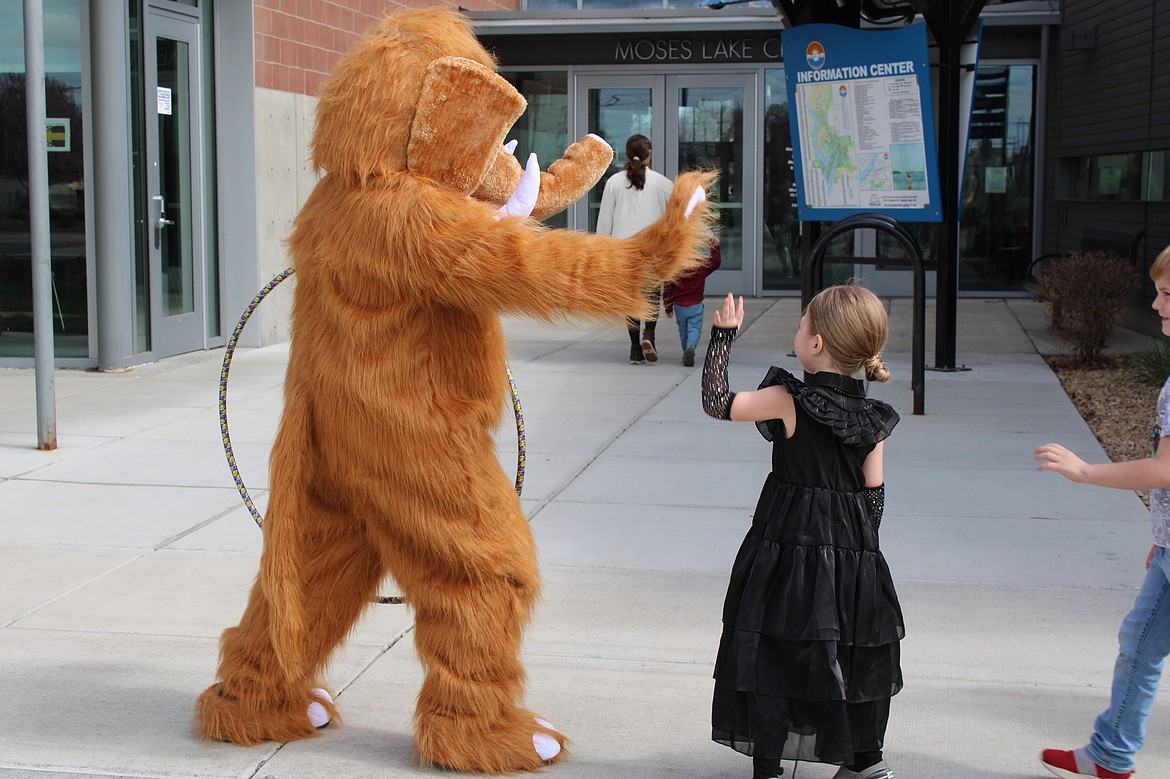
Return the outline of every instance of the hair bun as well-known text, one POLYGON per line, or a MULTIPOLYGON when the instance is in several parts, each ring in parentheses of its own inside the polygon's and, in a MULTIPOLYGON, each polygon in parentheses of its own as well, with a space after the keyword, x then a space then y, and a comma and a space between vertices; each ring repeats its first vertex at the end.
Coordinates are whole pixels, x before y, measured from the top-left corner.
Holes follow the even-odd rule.
POLYGON ((869 356, 865 361, 864 366, 867 380, 871 381, 884 382, 890 378, 890 374, 880 354, 869 356))

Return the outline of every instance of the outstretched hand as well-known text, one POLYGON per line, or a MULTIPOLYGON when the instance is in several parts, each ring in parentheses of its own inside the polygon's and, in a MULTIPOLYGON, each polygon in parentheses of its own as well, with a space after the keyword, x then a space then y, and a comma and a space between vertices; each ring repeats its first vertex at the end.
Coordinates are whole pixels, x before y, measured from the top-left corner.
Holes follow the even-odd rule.
POLYGON ((714 326, 725 329, 734 329, 739 327, 744 318, 744 304, 742 295, 736 302, 733 294, 728 293, 720 309, 714 312, 714 326))
POLYGON ((1081 483, 1085 481, 1084 472, 1087 465, 1081 458, 1063 446, 1054 443, 1050 443, 1037 448, 1034 453, 1034 460, 1040 463, 1037 469, 1041 471, 1054 471, 1075 482, 1081 483))

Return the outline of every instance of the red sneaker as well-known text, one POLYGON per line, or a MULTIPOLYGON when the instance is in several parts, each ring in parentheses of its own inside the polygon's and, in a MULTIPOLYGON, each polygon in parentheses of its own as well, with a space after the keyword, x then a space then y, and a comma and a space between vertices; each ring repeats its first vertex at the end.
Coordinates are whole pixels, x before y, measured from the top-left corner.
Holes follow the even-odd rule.
POLYGON ((1120 773, 1111 771, 1098 765, 1081 750, 1070 751, 1066 750, 1044 749, 1041 755, 1041 763, 1053 774, 1064 779, 1090 778, 1095 779, 1128 779, 1134 775, 1134 770, 1120 773))

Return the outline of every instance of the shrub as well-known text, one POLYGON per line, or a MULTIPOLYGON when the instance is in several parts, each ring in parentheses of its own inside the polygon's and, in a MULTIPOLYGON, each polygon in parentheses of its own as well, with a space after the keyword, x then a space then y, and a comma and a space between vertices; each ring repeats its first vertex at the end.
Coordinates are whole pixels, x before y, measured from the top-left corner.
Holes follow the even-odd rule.
POLYGON ((1159 340, 1148 349, 1129 355, 1127 359, 1129 364, 1139 381, 1156 386, 1163 384, 1170 375, 1170 341, 1159 340))
POLYGON ((1084 364, 1100 363, 1101 352, 1117 324, 1127 298, 1136 290, 1138 282, 1137 271, 1128 261, 1116 255, 1100 251, 1077 251, 1045 262, 1038 273, 1038 294, 1048 304, 1053 327, 1070 345, 1076 357, 1084 364))

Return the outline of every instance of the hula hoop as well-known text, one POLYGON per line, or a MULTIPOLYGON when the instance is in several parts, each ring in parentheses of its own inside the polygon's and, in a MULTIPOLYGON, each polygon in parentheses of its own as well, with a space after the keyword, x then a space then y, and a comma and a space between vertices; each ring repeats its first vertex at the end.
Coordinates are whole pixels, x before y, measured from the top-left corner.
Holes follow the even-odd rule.
MULTIPOLYGON (((292 266, 276 275, 257 293, 246 307, 227 343, 220 375, 218 400, 220 427, 223 446, 229 469, 245 506, 258 527, 263 527, 264 519, 256 507, 240 473, 231 442, 228 420, 227 401, 227 389, 231 363, 237 343, 245 326, 257 307, 274 288, 296 272, 292 266)), ((516 383, 509 365, 505 361, 505 370, 509 383, 517 429, 518 450, 515 489, 518 497, 522 492, 526 461, 526 444, 523 415, 516 383)), ((404 602, 402 596, 377 596, 374 601, 385 604, 400 604, 404 602)))

